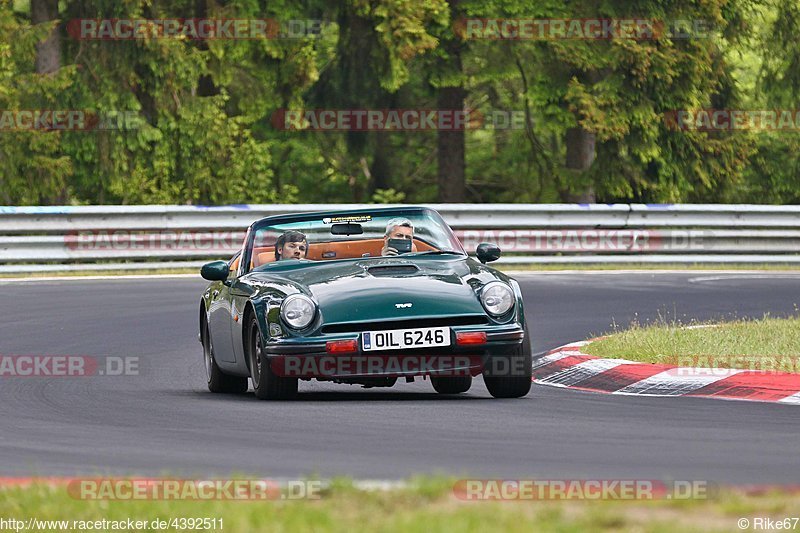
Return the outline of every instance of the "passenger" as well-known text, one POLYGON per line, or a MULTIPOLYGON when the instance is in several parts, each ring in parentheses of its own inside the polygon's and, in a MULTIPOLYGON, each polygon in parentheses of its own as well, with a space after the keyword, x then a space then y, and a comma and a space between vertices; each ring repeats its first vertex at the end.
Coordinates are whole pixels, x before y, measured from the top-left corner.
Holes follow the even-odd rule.
POLYGON ((413 243, 413 236, 414 228, 412 223, 409 219, 403 218, 393 218, 387 225, 384 240, 384 246, 381 251, 381 256, 394 256, 400 253, 396 248, 389 246, 389 239, 406 239, 412 241, 411 251, 417 251, 416 247, 413 243))
POLYGON ((292 230, 284 233, 276 240, 275 247, 275 261, 290 259, 303 259, 307 257, 309 248, 306 236, 302 232, 292 230))

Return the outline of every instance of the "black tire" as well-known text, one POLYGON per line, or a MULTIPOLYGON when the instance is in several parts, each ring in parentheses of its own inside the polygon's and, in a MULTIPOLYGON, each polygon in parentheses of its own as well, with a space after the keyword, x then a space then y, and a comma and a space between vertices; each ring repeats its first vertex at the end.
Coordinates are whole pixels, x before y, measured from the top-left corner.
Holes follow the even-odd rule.
POLYGON ((248 382, 246 377, 231 376, 222 372, 216 363, 213 348, 213 343, 207 323, 203 322, 201 334, 204 356, 204 365, 206 370, 208 390, 214 393, 233 393, 240 394, 248 391, 248 382))
POLYGON ((467 376, 445 377, 431 376, 431 382, 437 393, 444 394, 457 394, 467 392, 470 388, 472 384, 472 376, 468 375, 467 376))
POLYGON ((532 385, 532 350, 527 325, 524 328, 525 335, 522 344, 507 355, 495 355, 489 361, 488 368, 484 368, 484 381, 489 392, 494 398, 518 398, 527 395, 532 385))
POLYGON ((257 319, 253 316, 248 327, 247 348, 250 365, 251 380, 256 397, 262 400, 285 400, 294 398, 298 390, 298 379, 281 377, 275 374, 270 365, 263 346, 263 340, 257 319))

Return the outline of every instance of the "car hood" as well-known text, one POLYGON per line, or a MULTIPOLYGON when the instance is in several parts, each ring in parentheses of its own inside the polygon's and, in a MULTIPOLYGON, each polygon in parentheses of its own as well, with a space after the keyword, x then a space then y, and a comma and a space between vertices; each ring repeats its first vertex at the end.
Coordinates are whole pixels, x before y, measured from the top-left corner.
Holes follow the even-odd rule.
POLYGON ((494 271, 464 257, 455 259, 439 256, 428 258, 407 259, 399 258, 384 258, 342 263, 334 263, 293 270, 281 275, 317 301, 324 324, 368 321, 397 320, 445 315, 484 315, 485 312, 476 295, 476 290, 487 282, 498 278, 494 271))

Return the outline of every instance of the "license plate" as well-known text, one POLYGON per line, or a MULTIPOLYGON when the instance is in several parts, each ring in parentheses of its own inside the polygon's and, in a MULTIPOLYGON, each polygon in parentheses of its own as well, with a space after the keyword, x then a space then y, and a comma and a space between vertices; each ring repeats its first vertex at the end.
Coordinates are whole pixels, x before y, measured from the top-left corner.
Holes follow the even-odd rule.
POLYGON ((450 346, 450 330, 446 327, 409 329, 363 332, 362 337, 362 351, 371 351, 445 346, 450 346))

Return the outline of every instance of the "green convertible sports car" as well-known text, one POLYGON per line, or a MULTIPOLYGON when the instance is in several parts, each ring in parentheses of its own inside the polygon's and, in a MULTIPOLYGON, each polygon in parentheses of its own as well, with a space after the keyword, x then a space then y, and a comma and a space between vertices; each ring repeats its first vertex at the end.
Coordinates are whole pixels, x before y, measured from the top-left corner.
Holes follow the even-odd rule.
POLYGON ((251 378, 255 395, 261 399, 290 399, 297 394, 299 380, 316 379, 370 387, 394 385, 397 379, 430 379, 435 390, 446 395, 468 391, 474 376, 482 374, 489 393, 499 399, 526 396, 531 386, 531 344, 527 332, 519 283, 485 264, 501 256, 498 246, 486 243, 477 246, 477 261, 467 255, 457 237, 434 209, 419 207, 397 207, 273 216, 256 221, 248 229, 242 249, 229 261, 216 261, 204 265, 200 274, 211 282, 201 296, 199 324, 209 390, 213 392, 246 393, 251 378))

